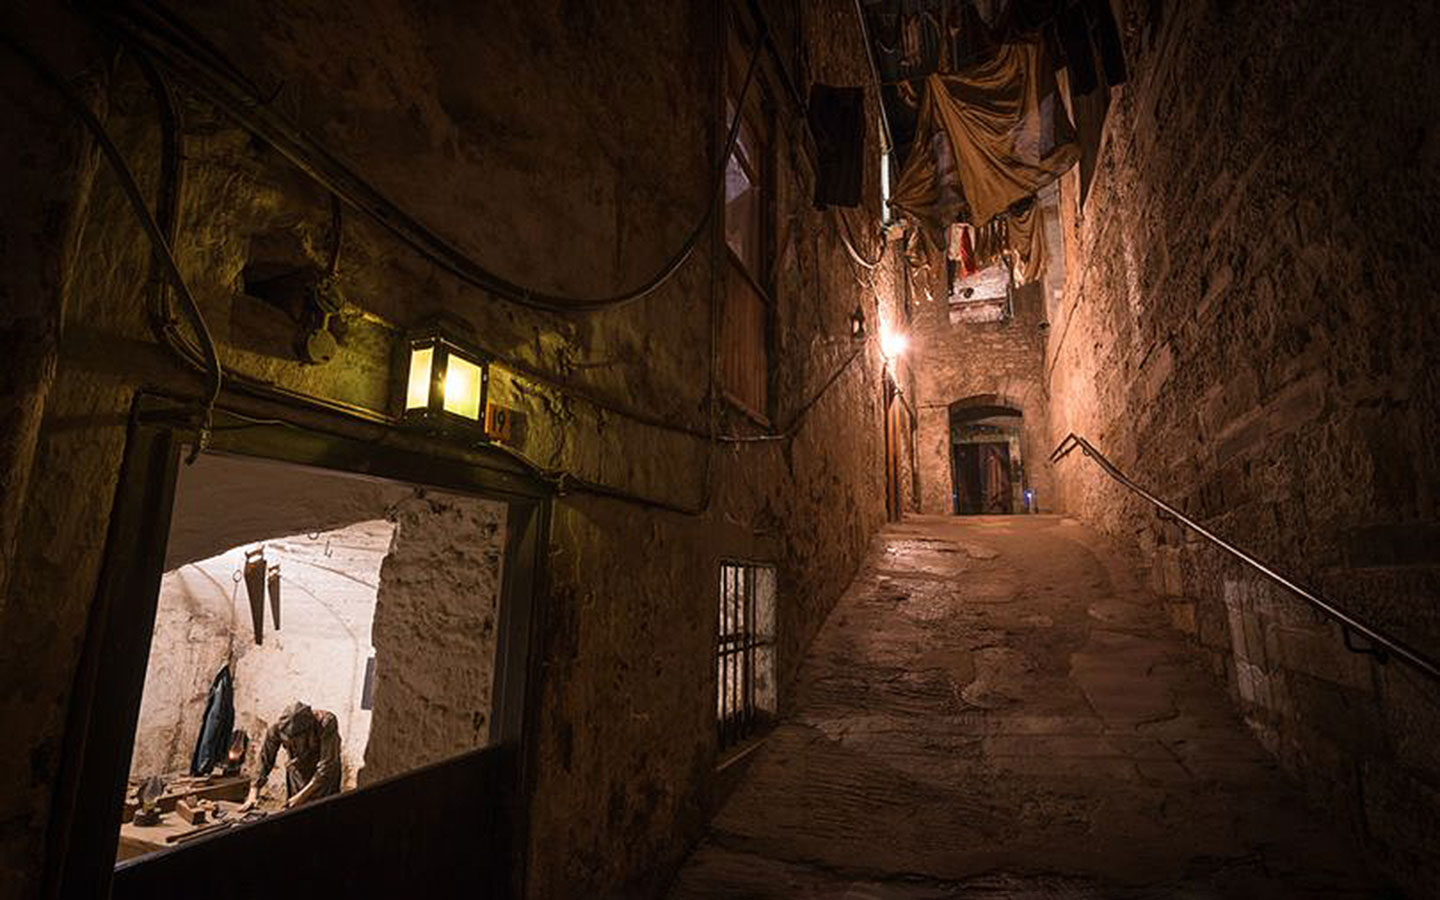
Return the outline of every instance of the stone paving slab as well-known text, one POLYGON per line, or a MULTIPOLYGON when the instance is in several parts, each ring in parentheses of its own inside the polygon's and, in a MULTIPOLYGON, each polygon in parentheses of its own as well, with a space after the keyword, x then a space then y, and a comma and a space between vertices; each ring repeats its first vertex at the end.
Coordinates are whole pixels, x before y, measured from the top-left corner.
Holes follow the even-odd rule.
POLYGON ((930 898, 1184 898, 1395 897, 1366 868, 1353 842, 1306 807, 1297 790, 1255 741, 1158 603, 1133 582, 1096 536, 1071 519, 1032 517, 918 517, 887 529, 810 649, 793 692, 792 712, 775 728, 673 884, 672 898, 781 897, 923 900, 930 898))

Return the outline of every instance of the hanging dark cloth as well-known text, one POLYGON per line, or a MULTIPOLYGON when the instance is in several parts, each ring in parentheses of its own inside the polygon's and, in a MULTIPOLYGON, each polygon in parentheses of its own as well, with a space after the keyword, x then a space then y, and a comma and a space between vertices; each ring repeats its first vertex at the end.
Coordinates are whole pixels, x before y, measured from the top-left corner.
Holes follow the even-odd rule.
POLYGON ((214 767, 226 761, 234 723, 234 708, 233 685, 228 663, 220 669, 210 687, 200 732, 193 752, 190 770, 191 775, 200 776, 209 774, 214 767))
POLYGON ((1101 61, 1101 65, 1107 84, 1113 87, 1122 84, 1127 80, 1127 72, 1120 34, 1109 0, 1086 0, 1087 15, 1092 25, 1092 33, 1101 61))
POLYGON ((808 105, 809 124, 817 145, 817 175, 815 185, 814 205, 818 210, 830 206, 856 207, 861 203, 865 155, 865 133, 864 90, 858 87, 835 87, 816 83, 811 87, 808 105))
POLYGON ((954 15, 946 17, 947 59, 942 69, 950 72, 962 70, 992 56, 999 48, 1000 42, 974 3, 964 3, 954 15))
POLYGON ((1103 83, 1110 88, 1126 82, 1127 72, 1119 30, 1108 0, 1072 0, 1059 13, 1056 23, 1056 35, 1064 56, 1072 97, 1088 94, 1103 83))
POLYGON ((1058 39, 1063 52, 1071 96, 1088 94, 1098 86, 1098 76, 1094 60, 1094 54, 1091 44, 1089 23, 1083 6, 1077 3, 1068 6, 1061 12, 1057 24, 1058 39))

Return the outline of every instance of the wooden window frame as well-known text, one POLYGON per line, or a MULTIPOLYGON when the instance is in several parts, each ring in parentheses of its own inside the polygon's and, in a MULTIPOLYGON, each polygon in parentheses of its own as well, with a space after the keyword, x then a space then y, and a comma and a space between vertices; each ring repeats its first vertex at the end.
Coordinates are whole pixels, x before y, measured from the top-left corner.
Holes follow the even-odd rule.
MULTIPOLYGON (((748 93, 737 111, 756 138, 756 158, 746 158, 736 146, 724 161, 727 168, 733 156, 759 192, 757 271, 753 271, 729 244, 723 208, 721 220, 724 266, 722 309, 720 327, 721 351, 720 396, 732 406, 762 426, 770 426, 774 381, 774 332, 776 305, 774 289, 775 247, 776 128, 772 98, 761 59, 748 93), (727 326, 734 322, 733 297, 738 290, 750 293, 762 309, 763 333, 756 354, 760 359, 748 363, 760 369, 761 397, 745 397, 732 379, 734 375, 725 365, 726 352, 732 347, 727 326)), ((740 93, 758 38, 735 15, 727 30, 724 64, 726 72, 721 107, 722 114, 721 134, 727 136, 731 125, 731 101, 740 93)))

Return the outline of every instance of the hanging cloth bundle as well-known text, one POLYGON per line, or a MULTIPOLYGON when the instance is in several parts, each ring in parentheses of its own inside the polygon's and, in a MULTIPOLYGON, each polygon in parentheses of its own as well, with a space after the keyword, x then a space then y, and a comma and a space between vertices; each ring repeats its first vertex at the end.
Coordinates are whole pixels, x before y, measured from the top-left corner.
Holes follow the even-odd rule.
POLYGON ((221 668, 215 677, 209 690, 200 731, 192 756, 190 774, 194 776, 208 775, 216 765, 226 761, 234 723, 234 705, 233 684, 228 664, 221 668))
POLYGON ((264 610, 267 566, 263 548, 245 552, 244 579, 251 611, 255 645, 263 645, 264 625, 264 610))
POLYGON ((949 237, 948 258, 956 262, 956 268, 960 277, 968 277, 976 273, 980 267, 977 262, 972 235, 975 229, 967 223, 955 223, 950 228, 949 237))
POLYGON ((991 57, 954 75, 931 74, 926 80, 914 145, 890 202, 916 219, 936 238, 957 216, 981 227, 1015 203, 1058 178, 1078 158, 1078 145, 1055 83, 1052 62, 1042 39, 1025 39, 1001 45, 991 57), (946 196, 964 198, 962 203, 946 202, 946 196))
POLYGON ((1044 232, 1042 225, 1042 215, 1039 202, 1031 202, 1020 208, 1011 210, 1004 219, 1007 248, 1015 260, 1015 281, 1020 285, 1031 283, 1042 276, 1046 260, 1044 232))

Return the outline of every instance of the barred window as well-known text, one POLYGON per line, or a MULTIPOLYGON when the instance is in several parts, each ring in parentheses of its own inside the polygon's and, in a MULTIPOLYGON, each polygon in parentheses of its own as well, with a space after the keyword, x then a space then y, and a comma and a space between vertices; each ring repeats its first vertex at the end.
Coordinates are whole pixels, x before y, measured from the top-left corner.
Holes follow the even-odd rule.
POLYGON ((774 566, 725 561, 720 565, 717 656, 717 693, 716 708, 719 743, 722 749, 732 746, 755 734, 772 720, 777 708, 777 695, 774 672, 774 650, 776 575, 774 566))

